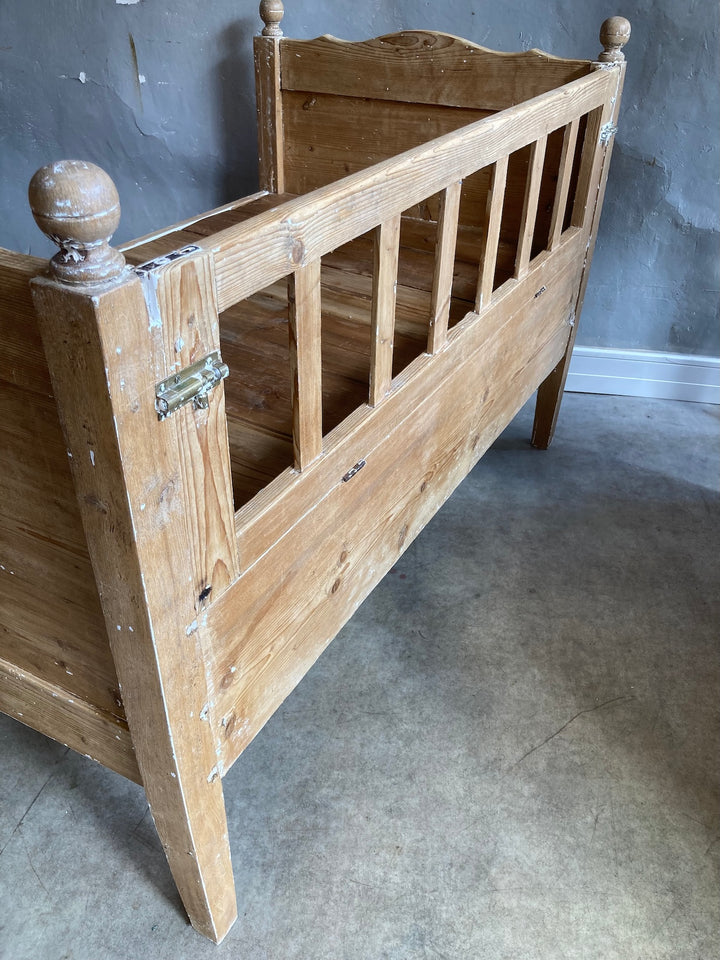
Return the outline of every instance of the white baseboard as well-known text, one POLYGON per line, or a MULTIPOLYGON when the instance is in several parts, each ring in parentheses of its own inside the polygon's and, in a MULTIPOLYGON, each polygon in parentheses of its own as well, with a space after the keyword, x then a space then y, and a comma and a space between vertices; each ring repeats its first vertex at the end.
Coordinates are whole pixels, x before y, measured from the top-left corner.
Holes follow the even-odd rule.
POLYGON ((680 400, 720 404, 720 358, 647 351, 609 349, 581 346, 575 346, 565 389, 572 392, 579 392, 680 400))

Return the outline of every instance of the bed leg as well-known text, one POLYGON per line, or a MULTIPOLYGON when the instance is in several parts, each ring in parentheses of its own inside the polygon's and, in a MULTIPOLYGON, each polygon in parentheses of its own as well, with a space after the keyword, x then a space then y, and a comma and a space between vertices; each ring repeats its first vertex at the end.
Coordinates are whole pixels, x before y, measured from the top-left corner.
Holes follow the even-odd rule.
POLYGON ((531 443, 535 448, 544 450, 548 448, 553 439, 561 403, 572 351, 573 341, 568 346, 566 353, 549 375, 538 387, 531 443))
POLYGON ((49 276, 34 279, 32 290, 77 495, 131 737, 150 808, 175 882, 194 928, 219 943, 236 918, 236 904, 212 703, 205 671, 205 609, 235 576, 233 512, 222 388, 218 385, 205 407, 186 405, 161 422, 154 402, 157 379, 181 353, 175 339, 180 319, 192 326, 192 347, 201 355, 219 347, 217 313, 205 292, 214 288, 206 260, 176 263, 179 274, 163 274, 155 288, 165 304, 162 324, 153 320, 139 279, 109 242, 121 214, 113 181, 98 167, 79 161, 61 161, 39 170, 30 184, 30 202, 38 225, 61 249, 49 265, 49 276), (188 522, 201 515, 205 526, 188 522))

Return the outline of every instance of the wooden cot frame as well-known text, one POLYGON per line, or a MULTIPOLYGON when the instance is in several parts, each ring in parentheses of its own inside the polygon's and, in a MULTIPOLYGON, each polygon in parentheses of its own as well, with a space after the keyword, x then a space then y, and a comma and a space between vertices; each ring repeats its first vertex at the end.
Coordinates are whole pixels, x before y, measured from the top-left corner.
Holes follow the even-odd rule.
MULTIPOLYGON (((548 71, 548 91, 377 164, 198 241, 189 252, 134 272, 107 243, 117 216, 87 194, 75 195, 64 164, 55 165, 58 196, 78 212, 70 227, 34 203, 37 221, 62 246, 49 275, 32 279, 34 306, 127 721, 66 692, 43 673, 0 660, 0 709, 143 784, 172 873, 192 923, 202 934, 219 943, 237 916, 222 785, 223 775, 344 623, 539 385, 533 443, 544 449, 551 440, 586 286, 624 76, 622 47, 630 32, 616 17, 603 26, 604 52, 598 62, 562 61, 534 51, 516 56, 514 75, 520 88, 525 70, 548 71), (295 465, 235 512, 222 382, 214 387, 204 408, 188 404, 159 421, 155 403, 157 382, 221 348, 219 316, 223 309, 289 276, 295 465), (321 419, 320 258, 370 230, 375 237, 369 401, 323 438, 321 419), (427 351, 392 379, 392 340, 401 212, 437 193, 440 197, 427 351), (449 330, 448 321, 461 182, 482 167, 492 171, 475 309, 449 330), (530 162, 513 278, 493 290, 508 156, 529 145, 530 162), (547 248, 533 255, 531 249, 546 140, 559 127, 565 130, 547 248), (581 118, 587 118, 572 212, 564 220, 581 118)), ((343 58, 381 60, 394 73, 393 44, 415 42, 418 34, 403 34, 359 45, 326 38, 304 42, 281 38, 282 3, 268 0, 260 6, 266 28, 255 43, 262 187, 277 194, 284 190, 282 91, 304 83, 302 65, 310 64, 317 88, 343 93, 343 58)), ((487 90, 506 81, 510 57, 465 44, 483 63, 487 90)), ((39 272, 35 261, 13 273, 20 303, 20 284, 39 272)), ((395 96, 413 102, 398 66, 395 96)), ((35 322, 26 303, 23 322, 35 322)))

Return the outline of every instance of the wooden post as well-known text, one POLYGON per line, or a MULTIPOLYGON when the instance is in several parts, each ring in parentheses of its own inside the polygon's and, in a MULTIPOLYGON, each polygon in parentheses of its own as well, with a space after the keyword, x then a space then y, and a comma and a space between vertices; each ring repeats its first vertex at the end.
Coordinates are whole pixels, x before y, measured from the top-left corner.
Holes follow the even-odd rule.
MULTIPOLYGON (((563 358, 538 389, 531 444, 539 449, 547 449, 553 437, 576 336, 596 240, 599 219, 602 207, 625 72, 625 58, 621 48, 630 39, 631 25, 624 17, 611 17, 602 24, 599 37, 604 48, 598 58, 598 69, 617 69, 617 82, 615 94, 603 107, 593 123, 588 122, 588 129, 595 126, 595 142, 590 144, 586 133, 586 150, 590 148, 590 163, 584 165, 587 178, 587 190, 583 210, 576 204, 573 210, 573 222, 580 222, 588 231, 588 250, 580 282, 567 348, 563 358), (606 124, 611 124, 609 137, 598 139, 600 132, 606 124)), ((578 182, 578 198, 584 186, 578 182)))
POLYGON ((397 215, 378 226, 374 232, 374 252, 373 285, 371 316, 371 344, 369 386, 369 406, 376 406, 389 392, 392 379, 392 370, 396 301, 396 294, 401 223, 401 216, 397 215))
MULTIPOLYGON (((221 408, 222 384, 212 390, 208 410, 194 411, 190 403, 160 423, 155 407, 155 383, 172 372, 176 351, 166 343, 162 320, 147 307, 140 280, 108 242, 121 216, 117 193, 111 179, 98 167, 78 161, 62 161, 39 170, 30 182, 30 203, 39 226, 61 248, 50 264, 50 275, 33 281, 33 293, 84 526, 138 764, 150 806, 173 876, 194 927, 219 943, 237 916, 216 742, 208 716, 214 709, 203 666, 203 606, 213 600, 214 585, 199 586, 208 571, 222 568, 225 581, 235 577, 234 547, 228 547, 227 506, 230 491, 221 489, 213 501, 205 492, 226 482, 221 450, 228 442, 221 408), (200 456, 183 438, 195 431, 202 434, 200 456)), ((204 338, 218 332, 207 314, 199 321, 194 350, 205 350, 204 338)))
POLYGON ((297 269, 290 279, 288 293, 292 406, 293 416, 293 442, 295 469, 303 470, 322 453, 322 385, 321 342, 321 260, 315 260, 297 269))
POLYGON ((508 168, 508 157, 504 156, 493 165, 490 185, 487 198, 487 212, 475 305, 475 312, 479 312, 488 306, 492 296, 496 265, 508 168))
POLYGON ((462 181, 456 181, 441 193, 440 211, 438 218, 434 273, 431 297, 431 308, 427 352, 434 355, 446 345, 451 298, 462 181))
POLYGON ((280 25, 284 12, 282 0, 261 0, 259 11, 265 25, 260 36, 254 38, 254 53, 255 65, 260 187, 272 193, 282 193, 284 188, 283 127, 280 66, 280 41, 283 35, 280 25))

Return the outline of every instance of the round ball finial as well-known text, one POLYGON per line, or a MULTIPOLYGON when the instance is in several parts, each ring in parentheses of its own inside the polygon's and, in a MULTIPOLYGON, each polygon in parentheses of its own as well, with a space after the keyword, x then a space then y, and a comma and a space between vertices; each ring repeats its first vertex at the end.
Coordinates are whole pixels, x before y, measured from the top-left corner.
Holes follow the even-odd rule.
POLYGON ((30 205, 35 220, 41 231, 60 247, 60 251, 50 260, 51 271, 56 278, 66 283, 83 284, 103 283, 118 276, 124 268, 125 260, 120 252, 110 247, 108 242, 118 225, 120 218, 120 206, 118 194, 112 179, 99 167, 91 163, 75 160, 63 160, 40 168, 31 179, 28 192, 30 205))
POLYGON ((600 32, 600 40, 604 48, 597 59, 601 62, 614 62, 625 61, 625 56, 621 48, 629 41, 631 30, 631 24, 625 17, 615 16, 607 19, 603 22, 600 32))
POLYGON ((284 8, 282 0, 261 0, 259 8, 260 16, 265 25, 261 35, 269 37, 282 37, 283 33, 279 25, 284 15, 284 8))

